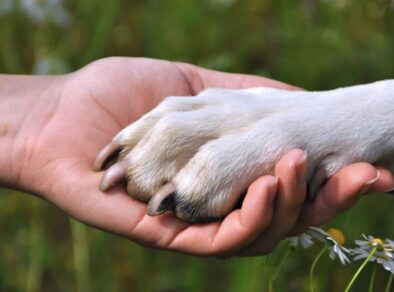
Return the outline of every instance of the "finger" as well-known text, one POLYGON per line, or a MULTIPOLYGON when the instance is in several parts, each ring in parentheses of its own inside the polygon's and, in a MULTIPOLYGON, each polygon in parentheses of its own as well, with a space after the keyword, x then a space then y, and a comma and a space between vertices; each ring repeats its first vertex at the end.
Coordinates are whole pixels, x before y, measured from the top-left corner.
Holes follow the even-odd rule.
POLYGON ((237 89, 241 88, 262 87, 267 87, 290 90, 302 90, 304 89, 271 79, 262 77, 243 74, 226 73, 207 69, 184 63, 175 63, 182 71, 185 75, 187 79, 191 81, 192 90, 195 94, 206 88, 214 87, 233 88, 237 89))
POLYGON ((377 181, 372 185, 370 189, 367 193, 382 192, 388 192, 393 190, 394 186, 394 178, 390 171, 381 166, 375 166, 375 167, 380 173, 380 175, 377 181))
POLYGON ((191 226, 176 236, 172 242, 166 247, 168 248, 189 253, 204 255, 230 255, 236 253, 252 241, 270 224, 273 214, 273 202, 276 195, 278 180, 272 176, 265 176, 255 181, 249 188, 241 208, 232 212, 221 222, 216 222, 205 224, 196 224, 191 226))
POLYGON ((271 224, 267 230, 263 232, 261 236, 240 253, 241 256, 253 256, 265 254, 271 251, 275 246, 292 228, 296 222, 303 203, 306 196, 306 180, 307 164, 305 152, 299 149, 295 149, 286 154, 277 164, 275 170, 275 174, 279 179, 279 186, 278 193, 275 204, 274 218, 271 224))
MULTIPOLYGON (((314 201, 306 203, 303 208, 296 225, 289 235, 297 234, 304 230, 309 226, 317 226, 325 223, 331 220, 339 213, 349 208, 355 204, 359 198, 371 189, 374 184, 380 180, 381 173, 371 165, 366 163, 356 163, 346 167, 331 177, 321 191, 317 195, 314 201)), ((383 184, 385 182, 378 182, 383 184)))
MULTIPOLYGON (((215 255, 235 253, 256 238, 271 222, 273 211, 273 201, 276 195, 277 179, 272 176, 263 177, 252 184, 249 188, 241 209, 236 210, 229 214, 224 220, 205 224, 191 224, 178 219, 169 212, 156 217, 146 216, 146 205, 131 198, 120 186, 116 186, 104 193, 100 192, 97 187, 102 176, 98 173, 91 173, 87 184, 81 190, 81 186, 73 182, 68 196, 59 196, 52 198, 52 202, 61 207, 78 220, 101 229, 126 237, 146 246, 169 249, 191 254, 204 255, 215 255), (84 192, 84 199, 76 209, 74 202, 79 198, 70 196, 81 194, 78 192, 84 192)), ((88 164, 85 169, 90 169, 88 164)), ((66 168, 68 172, 70 168, 66 168)))

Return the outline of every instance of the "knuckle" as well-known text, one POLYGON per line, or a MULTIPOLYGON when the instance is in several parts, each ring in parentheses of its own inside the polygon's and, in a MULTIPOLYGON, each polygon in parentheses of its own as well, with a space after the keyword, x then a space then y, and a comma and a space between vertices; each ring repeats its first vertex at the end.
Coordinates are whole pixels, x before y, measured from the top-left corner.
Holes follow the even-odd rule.
POLYGON ((158 106, 157 109, 161 111, 174 110, 176 110, 181 107, 184 106, 184 101, 185 97, 173 96, 168 96, 170 97, 166 97, 158 106))
POLYGON ((177 114, 171 113, 172 114, 168 114, 161 118, 156 127, 155 126, 156 131, 160 131, 158 132, 164 131, 168 131, 172 132, 181 130, 183 128, 182 123, 182 121, 177 114))

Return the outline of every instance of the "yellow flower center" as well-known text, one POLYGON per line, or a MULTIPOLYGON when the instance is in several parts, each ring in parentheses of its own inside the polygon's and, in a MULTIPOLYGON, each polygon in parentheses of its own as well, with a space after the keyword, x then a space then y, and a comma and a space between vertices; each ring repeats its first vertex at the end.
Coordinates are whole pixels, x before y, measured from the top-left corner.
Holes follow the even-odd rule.
POLYGON ((374 238, 372 242, 373 244, 383 246, 384 242, 382 239, 378 238, 374 238))
POLYGON ((343 246, 345 243, 345 239, 344 235, 339 229, 333 228, 329 228, 327 231, 327 232, 338 244, 343 246))

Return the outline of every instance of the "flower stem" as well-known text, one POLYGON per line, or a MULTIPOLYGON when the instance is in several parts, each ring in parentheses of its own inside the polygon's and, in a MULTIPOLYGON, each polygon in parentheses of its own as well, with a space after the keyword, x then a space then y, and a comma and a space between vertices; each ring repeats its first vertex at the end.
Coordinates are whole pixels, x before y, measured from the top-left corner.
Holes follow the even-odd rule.
POLYGON ((374 286, 376 277, 377 265, 374 265, 373 270, 372 272, 370 281, 369 286, 369 290, 367 291, 372 292, 374 291, 374 286))
POLYGON ((391 287, 391 285, 393 281, 394 277, 394 275, 392 272, 389 278, 388 282, 385 289, 385 292, 389 292, 391 287))
POLYGON ((345 290, 345 292, 349 292, 355 281, 359 275, 366 265, 376 252, 378 250, 378 246, 375 246, 371 251, 367 258, 366 258, 362 264, 356 272, 347 286, 345 290))
POLYGON ((283 265, 292 251, 289 247, 286 253, 283 257, 281 261, 278 265, 275 271, 269 281, 269 286, 268 288, 269 292, 272 292, 273 290, 273 284, 275 281, 283 265))
POLYGON ((326 245, 320 252, 316 257, 313 262, 309 273, 309 287, 310 292, 314 292, 313 281, 313 276, 316 265, 319 260, 322 256, 327 250, 328 249, 328 245, 326 245))

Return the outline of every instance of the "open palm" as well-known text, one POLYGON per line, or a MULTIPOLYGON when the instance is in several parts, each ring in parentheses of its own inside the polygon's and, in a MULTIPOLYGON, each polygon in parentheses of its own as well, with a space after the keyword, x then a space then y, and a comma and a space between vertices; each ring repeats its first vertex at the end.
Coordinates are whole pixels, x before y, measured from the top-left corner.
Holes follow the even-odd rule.
MULTIPOLYGON (((279 162, 275 175, 279 178, 279 185, 273 184, 271 176, 262 177, 251 186, 241 209, 234 211, 221 221, 206 224, 194 225, 179 220, 169 213, 156 217, 146 216, 146 205, 131 198, 120 185, 105 193, 99 191, 98 187, 102 174, 92 172, 92 163, 99 150, 121 129, 151 109, 165 97, 171 95, 192 95, 207 87, 226 87, 239 88, 265 86, 292 89, 288 85, 264 78, 215 72, 186 64, 139 58, 108 58, 91 64, 76 72, 59 77, 54 83, 55 90, 43 97, 47 110, 42 112, 36 123, 32 122, 36 136, 24 161, 19 182, 24 188, 45 198, 64 210, 76 219, 104 230, 124 236, 145 245, 203 255, 244 254, 258 254, 268 252, 297 225, 300 212, 304 212, 302 225, 323 223, 332 218, 340 210, 352 203, 357 193, 364 183, 375 176, 376 171, 371 165, 359 164, 336 176, 336 186, 341 179, 348 181, 354 171, 361 173, 347 187, 337 188, 329 194, 333 204, 329 206, 319 203, 303 207, 306 186, 294 184, 297 174, 287 166, 297 159, 300 151, 291 153, 279 162), (319 214, 319 219, 310 219, 319 214)), ((306 164, 295 171, 305 173, 306 164)), ((381 189, 387 186, 382 182, 381 189)))

